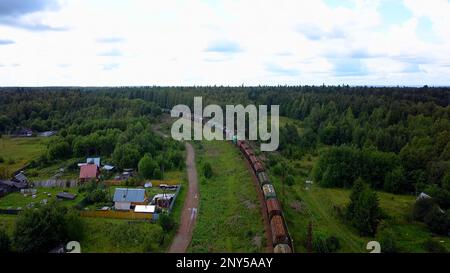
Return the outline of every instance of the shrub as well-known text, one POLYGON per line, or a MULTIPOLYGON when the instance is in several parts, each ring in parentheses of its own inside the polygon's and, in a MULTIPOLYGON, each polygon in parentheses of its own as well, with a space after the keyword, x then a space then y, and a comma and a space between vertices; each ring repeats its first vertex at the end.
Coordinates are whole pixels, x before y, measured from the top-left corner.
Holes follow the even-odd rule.
POLYGON ((203 171, 204 177, 209 178, 211 178, 213 176, 213 172, 211 164, 208 162, 206 162, 203 166, 203 171))
POLYGON ((436 205, 433 199, 431 198, 421 198, 415 202, 413 209, 413 218, 418 221, 423 221, 425 217, 432 209, 436 207, 436 205))
POLYGON ((109 201, 108 194, 105 190, 100 189, 96 189, 87 194, 87 200, 90 204, 103 203, 107 202, 109 201))
POLYGON ((148 155, 144 155, 144 157, 142 157, 138 164, 138 168, 139 174, 143 177, 147 179, 152 178, 154 171, 158 167, 156 162, 152 160, 152 158, 148 155))
POLYGON ((450 218, 446 213, 441 211, 438 207, 433 207, 427 214, 424 218, 424 222, 432 232, 442 235, 446 235, 449 233, 450 227, 450 218))
POLYGON ((295 180, 293 176, 292 175, 288 175, 285 180, 286 185, 291 186, 294 184, 295 180))
POLYGON ((328 253, 335 252, 340 249, 341 245, 339 239, 335 236, 329 236, 325 234, 320 232, 316 232, 313 236, 313 243, 312 241, 313 250, 318 253, 328 253))
POLYGON ((4 159, 1 155, 0 157, 0 163, 4 163, 5 160, 4 159))
POLYGON ((173 218, 166 214, 160 214, 159 219, 159 224, 165 232, 169 232, 170 231, 175 227, 175 223, 173 219, 173 218))
POLYGON ((384 253, 397 253, 399 250, 396 241, 396 236, 393 230, 389 227, 384 224, 382 224, 377 233, 376 237, 381 246, 381 251, 384 253))
POLYGON ((8 235, 5 230, 1 229, 0 230, 0 253, 6 253, 10 251, 11 247, 11 241, 8 235))
POLYGON ((13 238, 16 249, 20 252, 47 252, 59 244, 64 243, 73 239, 80 239, 81 237, 83 226, 76 212, 68 212, 67 208, 63 207, 56 202, 52 202, 37 209, 28 209, 20 213, 17 219, 13 238), (73 231, 75 227, 78 231, 73 231))
POLYGON ((424 249, 429 252, 432 253, 448 253, 447 249, 442 244, 431 239, 427 239, 423 244, 424 249))

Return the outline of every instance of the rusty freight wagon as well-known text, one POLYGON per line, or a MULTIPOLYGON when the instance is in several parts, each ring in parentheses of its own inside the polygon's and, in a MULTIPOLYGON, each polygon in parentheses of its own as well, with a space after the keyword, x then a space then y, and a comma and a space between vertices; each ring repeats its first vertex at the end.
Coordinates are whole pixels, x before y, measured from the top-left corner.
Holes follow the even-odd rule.
POLYGON ((267 212, 269 216, 269 220, 270 219, 276 215, 280 215, 282 214, 281 207, 277 199, 278 198, 271 198, 266 200, 267 212))
POLYGON ((271 220, 270 222, 272 234, 272 241, 274 246, 278 245, 279 244, 288 244, 290 243, 290 239, 282 217, 283 216, 275 215, 271 220))

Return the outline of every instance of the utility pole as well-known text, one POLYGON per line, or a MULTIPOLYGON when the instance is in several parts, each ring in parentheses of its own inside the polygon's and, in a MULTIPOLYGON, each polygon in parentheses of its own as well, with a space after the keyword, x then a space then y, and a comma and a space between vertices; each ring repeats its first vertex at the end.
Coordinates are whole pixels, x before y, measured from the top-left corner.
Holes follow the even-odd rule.
POLYGON ((313 252, 312 245, 312 235, 313 237, 312 230, 312 223, 310 220, 308 225, 307 240, 307 251, 308 253, 312 253, 313 252))

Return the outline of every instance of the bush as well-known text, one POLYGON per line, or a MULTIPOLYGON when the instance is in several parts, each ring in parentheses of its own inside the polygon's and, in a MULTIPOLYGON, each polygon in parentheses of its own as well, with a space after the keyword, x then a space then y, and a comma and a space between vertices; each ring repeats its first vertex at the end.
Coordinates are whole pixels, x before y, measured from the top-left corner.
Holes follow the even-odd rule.
POLYGON ((96 189, 91 192, 87 194, 86 198, 87 198, 88 203, 92 204, 101 203, 105 203, 109 201, 108 193, 104 190, 100 189, 96 189))
POLYGON ((4 159, 1 155, 0 157, 0 163, 4 163, 5 160, 4 159))
POLYGON ((330 252, 334 252, 340 249, 340 247, 341 247, 339 238, 338 238, 334 236, 329 236, 326 240, 326 244, 330 252))
POLYGON ((142 157, 138 164, 138 169, 139 173, 142 177, 147 179, 152 178, 153 174, 154 174, 154 170, 158 168, 158 166, 156 162, 152 160, 152 158, 148 155, 144 155, 144 157, 142 157))
POLYGON ((442 235, 446 235, 449 233, 450 229, 450 218, 446 213, 441 211, 438 207, 433 207, 427 214, 424 218, 424 222, 432 232, 442 235))
POLYGON ((415 202, 413 209, 413 218, 418 221, 424 221, 425 216, 432 210, 436 207, 435 201, 431 198, 421 198, 415 202))
POLYGON ((380 227, 376 237, 378 242, 379 242, 381 247, 381 251, 384 253, 397 253, 399 250, 396 241, 396 236, 393 230, 389 227, 382 225, 382 227, 380 227))
POLYGON ((8 235, 5 230, 1 229, 0 230, 0 253, 6 253, 10 251, 11 247, 11 241, 8 235))
POLYGON ((350 202, 346 210, 346 217, 350 224, 354 227, 359 231, 361 235, 368 235, 372 236, 376 233, 378 225, 383 216, 383 213, 379 205, 379 200, 377 194, 373 190, 369 189, 362 179, 357 179, 354 184, 352 190, 350 198, 350 202))
POLYGON ((20 213, 17 219, 13 238, 16 249, 20 252, 47 252, 56 246, 74 239, 80 239, 82 234, 83 226, 77 212, 70 212, 64 207, 58 204, 58 202, 52 202, 37 209, 28 209, 20 213))
POLYGON ((313 240, 312 244, 314 252, 321 253, 328 253, 335 252, 340 249, 341 245, 339 239, 335 236, 329 236, 325 234, 320 232, 316 232, 313 236, 313 240))
POLYGON ((427 239, 423 244, 424 249, 429 252, 432 253, 448 253, 447 249, 442 244, 431 239, 427 239))
POLYGON ((204 177, 209 178, 211 178, 213 176, 213 172, 211 164, 208 162, 206 162, 203 166, 203 171, 204 177))
POLYGON ((169 215, 165 214, 160 214, 159 217, 159 224, 165 232, 169 232, 170 231, 175 227, 175 223, 173 219, 169 215))
POLYGON ((293 176, 292 175, 288 175, 285 180, 286 185, 291 186, 295 183, 295 180, 293 176))

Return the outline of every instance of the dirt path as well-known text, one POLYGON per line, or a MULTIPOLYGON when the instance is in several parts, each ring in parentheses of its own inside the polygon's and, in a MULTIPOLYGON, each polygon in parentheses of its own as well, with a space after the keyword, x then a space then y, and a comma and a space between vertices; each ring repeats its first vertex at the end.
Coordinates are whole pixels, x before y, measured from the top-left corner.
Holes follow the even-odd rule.
POLYGON ((170 248, 168 252, 171 253, 185 253, 191 241, 196 220, 198 211, 199 201, 199 195, 197 174, 195 160, 195 153, 194 149, 190 143, 185 143, 186 150, 187 154, 186 159, 186 166, 188 177, 188 190, 183 207, 182 212, 179 228, 170 248))

